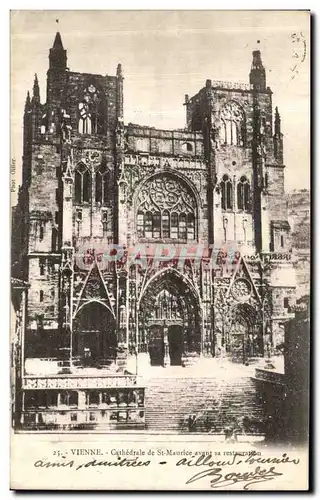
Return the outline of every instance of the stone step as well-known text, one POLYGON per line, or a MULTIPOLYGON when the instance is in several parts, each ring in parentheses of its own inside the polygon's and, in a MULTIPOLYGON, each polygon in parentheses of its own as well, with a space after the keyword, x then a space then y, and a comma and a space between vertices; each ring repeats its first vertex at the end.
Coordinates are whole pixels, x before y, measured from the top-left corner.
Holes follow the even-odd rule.
POLYGON ((253 380, 248 377, 243 377, 236 379, 229 378, 219 379, 203 377, 193 378, 175 378, 160 378, 150 379, 146 385, 146 398, 145 402, 146 412, 146 428, 152 430, 168 430, 184 432, 188 431, 187 416, 193 414, 197 416, 194 432, 208 432, 221 433, 226 427, 238 422, 243 422, 243 417, 247 418, 248 431, 252 434, 263 434, 263 412, 261 402, 253 380))

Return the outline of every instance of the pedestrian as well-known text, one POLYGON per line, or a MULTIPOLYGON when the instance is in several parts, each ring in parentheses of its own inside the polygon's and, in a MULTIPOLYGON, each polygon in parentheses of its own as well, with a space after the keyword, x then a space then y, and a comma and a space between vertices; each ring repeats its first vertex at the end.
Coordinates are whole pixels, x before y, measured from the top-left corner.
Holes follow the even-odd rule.
POLYGON ((189 432, 193 432, 191 431, 195 430, 196 416, 197 415, 191 414, 190 414, 188 418, 188 428, 189 432))

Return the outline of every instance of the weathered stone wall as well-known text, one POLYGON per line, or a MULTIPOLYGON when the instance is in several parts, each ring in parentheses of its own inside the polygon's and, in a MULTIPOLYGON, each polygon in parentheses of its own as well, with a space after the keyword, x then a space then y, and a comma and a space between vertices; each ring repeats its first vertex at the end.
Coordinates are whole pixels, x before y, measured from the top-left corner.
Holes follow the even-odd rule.
POLYGON ((55 258, 51 256, 32 256, 29 261, 30 288, 28 295, 28 321, 30 325, 37 316, 42 315, 46 323, 48 321, 58 322, 59 304, 59 260, 58 256, 55 258))
POLYGON ((202 135, 183 131, 165 131, 128 125, 125 132, 126 142, 125 165, 124 174, 127 181, 127 223, 128 245, 138 242, 136 231, 136 210, 135 201, 139 192, 147 180, 159 174, 164 173, 175 178, 180 182, 187 182, 197 198, 198 208, 198 231, 197 240, 202 243, 208 242, 207 180, 207 169, 203 155, 203 142, 202 135), (158 144, 158 148, 153 147, 154 142, 158 144))
POLYGON ((158 154, 182 157, 203 157, 204 152, 203 147, 203 141, 202 134, 179 130, 161 130, 153 128, 140 126, 129 124, 126 128, 125 136, 126 144, 126 150, 129 152, 140 152, 158 155, 158 154))
MULTIPOLYGON (((49 69, 47 83, 47 103, 41 106, 38 94, 28 105, 25 116, 24 179, 24 205, 27 216, 28 240, 25 256, 29 254, 28 279, 31 285, 28 298, 28 342, 47 344, 67 347, 71 336, 65 332, 68 291, 63 289, 69 280, 74 311, 89 298, 82 290, 90 269, 75 268, 74 280, 62 278, 69 250, 81 253, 87 247, 94 247, 102 254, 112 242, 128 247, 144 242, 154 254, 158 241, 142 241, 137 232, 137 200, 143 189, 148 189, 149 182, 156 178, 175 179, 182 190, 186 187, 196 205, 196 233, 187 243, 208 245, 214 243, 218 249, 232 243, 234 251, 241 249, 243 254, 254 254, 256 250, 256 227, 262 219, 263 250, 268 252, 272 220, 287 221, 284 191, 284 169, 280 155, 274 156, 274 146, 282 147, 282 135, 278 134, 276 142, 273 134, 271 90, 254 92, 252 87, 240 84, 209 84, 191 99, 186 99, 188 130, 163 130, 131 124, 123 126, 122 72, 118 66, 116 77, 74 72, 57 68, 49 69), (102 120, 96 133, 78 133, 79 107, 88 88, 97 90, 102 120), (238 145, 225 145, 221 125, 221 112, 228 103, 236 103, 244 114, 244 132, 238 145), (90 173, 91 190, 89 200, 76 204, 74 194, 75 169, 82 163, 90 173), (239 210, 237 203, 237 185, 243 175, 249 180, 252 198, 250 208, 239 210), (220 183, 225 173, 232 180, 233 208, 222 210, 220 183), (95 194, 98 171, 103 165, 108 173, 108 195, 104 202, 97 202, 95 194), (263 215, 254 213, 261 193, 263 215), (259 132, 255 119, 257 111, 259 116, 259 132)), ((263 274, 258 258, 243 273, 235 272, 234 263, 216 266, 213 271, 189 264, 181 275, 173 274, 171 279, 188 280, 201 318, 202 350, 209 355, 214 354, 214 340, 221 343, 223 320, 243 298, 236 299, 232 290, 235 283, 251 290, 244 302, 254 310, 259 312, 263 286, 261 282, 263 274)), ((116 271, 106 265, 91 287, 91 293, 102 293, 101 299, 117 316, 119 342, 126 343, 129 335, 133 347, 139 327, 137 315, 138 295, 142 293, 144 280, 153 278, 153 270, 145 275, 134 269, 129 278, 125 269, 116 271)), ((292 295, 294 287, 276 268, 269 280, 272 298, 275 329, 287 314, 284 299, 292 295)), ((187 249, 186 241, 167 240, 179 254, 187 249)), ((175 272, 176 263, 167 264, 168 271, 175 272)), ((260 329, 262 322, 261 314, 257 320, 260 329)), ((285 252, 290 244, 286 239, 285 252)), ((72 257, 68 265, 73 266, 72 257)))

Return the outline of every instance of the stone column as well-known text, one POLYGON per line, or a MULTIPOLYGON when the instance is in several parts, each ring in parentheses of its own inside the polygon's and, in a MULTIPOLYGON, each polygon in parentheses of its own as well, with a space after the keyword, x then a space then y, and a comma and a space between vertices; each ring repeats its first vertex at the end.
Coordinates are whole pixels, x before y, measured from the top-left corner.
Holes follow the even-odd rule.
POLYGON ((70 154, 67 160, 67 165, 64 173, 62 178, 63 184, 63 216, 62 239, 62 245, 64 246, 67 241, 70 245, 72 241, 72 204, 73 180, 71 168, 72 168, 70 154))

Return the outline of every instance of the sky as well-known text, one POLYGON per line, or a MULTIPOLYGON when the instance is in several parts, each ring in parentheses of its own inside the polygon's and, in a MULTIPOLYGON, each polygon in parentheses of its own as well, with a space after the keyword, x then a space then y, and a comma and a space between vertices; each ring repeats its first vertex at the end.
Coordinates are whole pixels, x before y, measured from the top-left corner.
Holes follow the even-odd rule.
POLYGON ((266 68, 267 84, 273 90, 273 109, 278 106, 282 121, 282 131, 284 135, 284 154, 286 167, 285 182, 287 190, 309 188, 310 169, 309 150, 310 119, 309 114, 309 14, 302 11, 70 11, 11 11, 11 158, 15 158, 18 184, 20 180, 22 149, 22 117, 27 90, 32 90, 34 74, 38 74, 41 101, 45 102, 46 77, 49 50, 52 46, 56 31, 60 31, 71 71, 115 75, 117 64, 122 62, 124 77, 124 121, 168 129, 185 127, 185 108, 183 104, 185 94, 193 95, 205 85, 206 79, 248 83, 253 49, 261 50, 263 63, 266 68))

